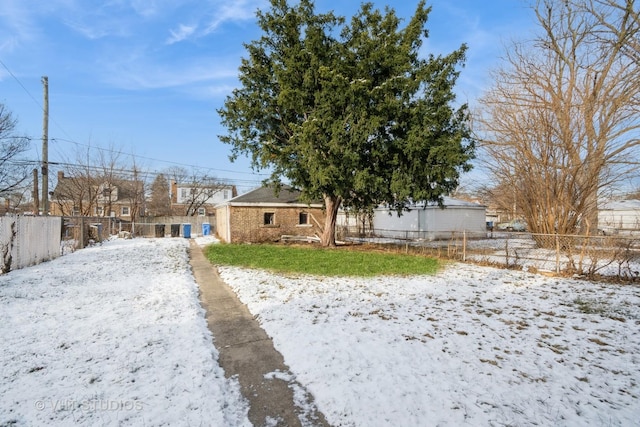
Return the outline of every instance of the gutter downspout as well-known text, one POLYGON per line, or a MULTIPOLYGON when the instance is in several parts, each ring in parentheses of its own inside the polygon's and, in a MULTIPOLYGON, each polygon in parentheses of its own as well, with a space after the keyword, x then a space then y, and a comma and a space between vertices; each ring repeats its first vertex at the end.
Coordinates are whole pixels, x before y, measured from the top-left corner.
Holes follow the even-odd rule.
POLYGON ((227 243, 231 243, 231 237, 230 210, 230 206, 228 203, 226 206, 226 223, 227 221, 226 228, 226 232, 227 236, 226 237, 227 243))

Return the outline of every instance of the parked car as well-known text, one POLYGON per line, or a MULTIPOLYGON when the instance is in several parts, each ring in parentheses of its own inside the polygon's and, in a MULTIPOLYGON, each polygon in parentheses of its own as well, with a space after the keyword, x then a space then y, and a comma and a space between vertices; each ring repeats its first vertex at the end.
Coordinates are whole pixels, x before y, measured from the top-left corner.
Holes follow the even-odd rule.
POLYGON ((497 224, 497 229, 501 231, 515 231, 519 232, 526 231, 528 225, 523 220, 515 219, 508 222, 501 223, 497 224))

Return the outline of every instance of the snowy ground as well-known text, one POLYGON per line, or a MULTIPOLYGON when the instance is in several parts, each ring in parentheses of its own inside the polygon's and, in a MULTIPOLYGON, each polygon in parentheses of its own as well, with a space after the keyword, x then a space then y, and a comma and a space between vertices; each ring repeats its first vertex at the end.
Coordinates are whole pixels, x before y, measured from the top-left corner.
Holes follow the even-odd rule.
POLYGON ((212 425, 227 426, 250 425, 246 415, 248 408, 240 394, 238 382, 226 380, 219 365, 198 297, 198 290, 188 265, 188 241, 184 239, 136 239, 112 241, 67 255, 53 261, 0 276, 0 340, 2 344, 0 380, 0 426, 141 425, 212 425))
MULTIPOLYGON (((232 267, 220 267, 222 278, 233 287, 269 334, 297 380, 315 396, 316 403, 332 425, 357 426, 517 425, 524 426, 638 425, 640 410, 640 287, 604 285, 470 265, 452 264, 435 276, 358 279, 286 276, 232 267)), ((197 298, 197 290, 186 261, 186 239, 152 239, 118 240, 77 252, 48 263, 0 276, 0 335, 3 345, 0 385, 0 425, 118 425, 248 425, 246 404, 239 395, 237 382, 224 379, 197 298)), ((201 245, 212 240, 197 239, 201 245)))
POLYGON ((628 426, 640 423, 640 291, 639 287, 605 285, 540 276, 522 272, 453 263, 435 277, 381 277, 374 279, 317 278, 301 276, 284 276, 239 268, 221 267, 221 275, 258 318, 300 383, 306 386, 331 424, 355 426, 499 426, 503 425, 574 426, 628 426))

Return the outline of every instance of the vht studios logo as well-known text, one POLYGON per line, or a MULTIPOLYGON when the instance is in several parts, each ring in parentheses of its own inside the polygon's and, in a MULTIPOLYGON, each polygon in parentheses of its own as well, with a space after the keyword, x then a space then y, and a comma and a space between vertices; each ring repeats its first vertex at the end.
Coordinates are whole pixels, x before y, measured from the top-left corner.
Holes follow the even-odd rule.
POLYGON ((78 400, 74 399, 58 400, 47 399, 43 400, 35 400, 34 405, 37 410, 51 409, 56 412, 63 410, 77 410, 90 412, 103 411, 140 411, 143 407, 143 402, 136 400, 116 400, 94 399, 88 399, 78 400))

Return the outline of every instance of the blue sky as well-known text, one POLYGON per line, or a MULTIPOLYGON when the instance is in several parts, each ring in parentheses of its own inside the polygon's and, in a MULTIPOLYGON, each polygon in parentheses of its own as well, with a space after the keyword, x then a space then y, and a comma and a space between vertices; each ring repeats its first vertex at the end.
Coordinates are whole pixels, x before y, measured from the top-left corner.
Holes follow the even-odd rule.
MULTIPOLYGON (((252 172, 246 159, 229 162, 230 147, 219 142, 218 135, 225 133, 216 111, 237 84, 237 69, 245 51, 242 44, 258 38, 260 33, 255 21, 255 10, 268 8, 267 0, 47 0, 0 0, 0 101, 18 118, 18 131, 33 138, 29 159, 40 160, 43 116, 43 91, 41 77, 47 75, 49 82, 49 161, 63 161, 74 159, 78 150, 116 149, 123 152, 120 159, 130 164, 129 154, 135 155, 137 164, 149 171, 158 171, 177 164, 188 169, 196 168, 220 179, 237 184, 241 192, 257 186, 263 177, 252 172)), ((447 53, 465 43, 469 45, 467 64, 461 75, 457 89, 459 100, 473 105, 476 98, 491 83, 486 72, 497 64, 505 42, 525 36, 534 27, 531 12, 521 0, 433 0, 427 3, 433 7, 428 26, 431 35, 423 47, 427 53, 447 53)), ((316 0, 316 9, 321 12, 332 10, 349 18, 359 9, 360 1, 316 0)), ((377 7, 391 6, 402 17, 409 18, 415 10, 417 0, 373 1, 377 7)))

